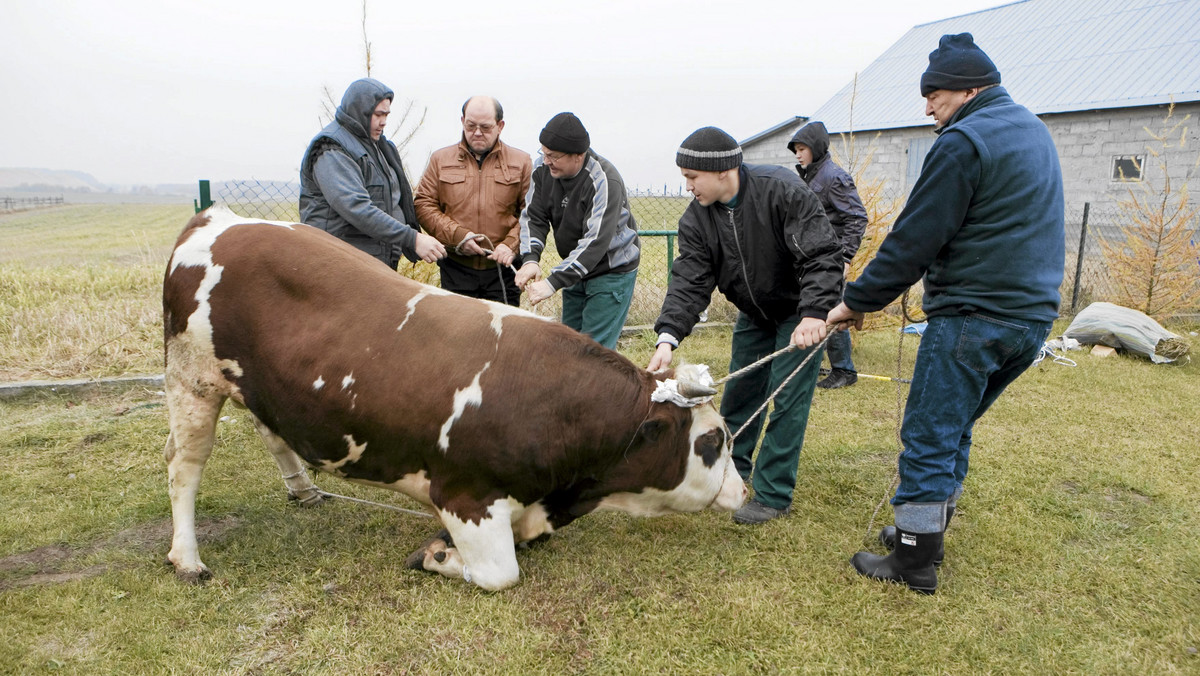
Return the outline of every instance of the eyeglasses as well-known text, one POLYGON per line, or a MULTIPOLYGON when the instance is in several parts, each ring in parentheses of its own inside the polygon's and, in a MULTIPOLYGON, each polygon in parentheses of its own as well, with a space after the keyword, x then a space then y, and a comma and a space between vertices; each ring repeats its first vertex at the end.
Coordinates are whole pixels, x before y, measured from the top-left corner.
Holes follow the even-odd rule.
POLYGON ((477 131, 481 132, 483 135, 487 135, 496 129, 496 124, 489 124, 479 125, 470 121, 466 121, 464 124, 464 129, 467 133, 471 134, 477 131))
POLYGON ((550 164, 555 164, 563 159, 568 155, 565 153, 561 153, 550 151, 539 150, 538 154, 544 158, 545 163, 550 164))

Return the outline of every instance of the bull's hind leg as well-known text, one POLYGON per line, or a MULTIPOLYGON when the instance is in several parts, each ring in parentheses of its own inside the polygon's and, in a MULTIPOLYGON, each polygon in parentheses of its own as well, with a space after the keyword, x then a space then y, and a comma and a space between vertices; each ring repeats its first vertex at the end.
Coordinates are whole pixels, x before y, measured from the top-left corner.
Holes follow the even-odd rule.
POLYGON ((166 558, 174 565, 178 577, 189 582, 199 582, 211 578, 211 573, 199 558, 195 527, 195 501, 204 466, 212 451, 216 421, 225 397, 214 394, 203 396, 190 391, 176 383, 170 383, 167 388, 169 432, 164 451, 168 469, 168 485, 173 524, 172 546, 166 558))
POLYGON ((427 548, 423 568, 453 578, 462 578, 490 591, 496 591, 510 587, 519 581, 519 568, 516 557, 512 525, 512 506, 507 499, 498 499, 487 508, 487 516, 478 523, 462 521, 449 512, 439 509, 439 515, 453 541, 453 546, 440 548, 438 540, 427 548))
POLYGON ((273 432, 255 416, 251 415, 251 420, 267 446, 283 476, 289 499, 297 500, 304 507, 317 506, 326 500, 320 491, 314 484, 306 471, 306 466, 302 460, 283 439, 273 432))

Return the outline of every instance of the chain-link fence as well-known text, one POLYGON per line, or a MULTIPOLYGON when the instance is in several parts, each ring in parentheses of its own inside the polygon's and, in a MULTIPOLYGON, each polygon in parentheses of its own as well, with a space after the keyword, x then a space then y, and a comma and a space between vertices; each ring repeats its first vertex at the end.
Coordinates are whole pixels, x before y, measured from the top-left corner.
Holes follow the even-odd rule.
POLYGON ((1200 244, 1200 221, 1182 222, 1172 225, 1183 229, 1179 238, 1170 233, 1163 235, 1155 232, 1155 216, 1138 213, 1136 223, 1134 214, 1115 204, 1099 205, 1085 204, 1066 212, 1067 263, 1062 290, 1063 300, 1062 315, 1073 315, 1094 301, 1108 301, 1155 313, 1155 310, 1137 306, 1147 303, 1144 294, 1159 296, 1165 284, 1173 283, 1181 303, 1170 313, 1176 316, 1194 316, 1200 313, 1200 256, 1197 248, 1200 244), (1128 273, 1133 254, 1132 240, 1148 250, 1159 249, 1153 278, 1144 271, 1150 267, 1144 263, 1141 275, 1128 273), (1167 241, 1181 239, 1190 241, 1192 253, 1167 252, 1167 241), (1122 270, 1126 272, 1124 281, 1120 278, 1122 270), (1145 284, 1145 289, 1130 289, 1145 284), (1153 240, 1160 235, 1161 241, 1153 240))
MULTIPOLYGON (((1119 302, 1119 288, 1111 272, 1112 262, 1105 257, 1101 242, 1115 243, 1124 241, 1128 218, 1116 205, 1080 205, 1066 209, 1066 258, 1062 291, 1062 315, 1069 316, 1095 301, 1119 302)), ((677 252, 676 231, 678 219, 692 199, 687 193, 663 194, 630 192, 630 202, 641 236, 641 261, 631 309, 627 321, 627 329, 650 327, 658 316, 667 287, 672 262, 677 252)), ((298 221, 298 186, 293 183, 253 181, 232 181, 212 185, 213 201, 224 204, 239 214, 273 220, 298 221)), ((715 293, 705 319, 710 322, 734 322, 737 310, 719 294, 715 293)), ((431 264, 402 262, 400 271, 405 275, 433 285, 438 283, 437 267, 431 264)), ((561 295, 556 295, 536 308, 540 314, 558 315, 561 310, 561 295)), ((209 182, 201 180, 201 199, 197 207, 207 206, 209 182)), ((549 245, 544 262, 549 266, 557 262, 555 248, 549 245)), ((1200 307, 1180 309, 1183 314, 1200 313, 1200 307)), ((1200 280, 1199 260, 1193 274, 1200 280)), ((1193 225, 1193 242, 1200 242, 1193 225)), ((531 309, 523 296, 521 306, 531 309)))
MULTIPOLYGON (((637 223, 641 240, 641 260, 631 308, 626 323, 626 329, 651 328, 659 314, 668 283, 671 264, 677 252, 676 231, 678 220, 691 199, 689 194, 658 194, 647 192, 629 192, 630 205, 637 223)), ((209 200, 226 206, 241 215, 280 221, 297 221, 299 190, 295 183, 260 181, 232 181, 217 183, 202 181, 199 208, 206 206, 209 200)), ((438 273, 436 264, 401 262, 400 271, 404 275, 432 285, 438 285, 438 273)), ((708 322, 733 322, 736 318, 736 308, 716 292, 704 319, 708 322)), ((559 316, 561 312, 561 294, 557 294, 533 309, 522 295, 522 307, 544 315, 559 316)), ((549 243, 543 259, 545 269, 558 262, 555 247, 549 243)))

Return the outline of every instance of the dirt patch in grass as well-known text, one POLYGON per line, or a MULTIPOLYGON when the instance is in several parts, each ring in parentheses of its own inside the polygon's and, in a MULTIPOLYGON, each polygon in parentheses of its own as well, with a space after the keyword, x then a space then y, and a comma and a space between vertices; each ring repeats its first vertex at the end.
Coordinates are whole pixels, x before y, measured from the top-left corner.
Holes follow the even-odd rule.
MULTIPOLYGON (((75 562, 94 553, 106 550, 128 550, 149 551, 171 540, 172 524, 169 518, 125 529, 109 537, 79 546, 57 543, 0 558, 0 591, 37 585, 62 583, 97 576, 114 568, 108 564, 99 564, 73 570, 75 562)), ((200 543, 218 542, 241 522, 235 517, 225 517, 198 522, 196 527, 197 537, 200 543)))

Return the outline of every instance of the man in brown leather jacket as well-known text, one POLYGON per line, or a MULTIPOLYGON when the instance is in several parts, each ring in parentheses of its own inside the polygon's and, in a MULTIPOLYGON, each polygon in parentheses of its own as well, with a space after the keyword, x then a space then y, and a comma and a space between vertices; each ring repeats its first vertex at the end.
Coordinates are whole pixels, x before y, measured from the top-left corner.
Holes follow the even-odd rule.
POLYGON ((498 140, 504 126, 502 106, 495 98, 477 95, 466 102, 462 110, 463 137, 458 144, 441 148, 433 153, 418 186, 414 200, 418 220, 423 229, 447 247, 449 255, 439 261, 442 288, 464 295, 518 305, 520 292, 514 282, 513 264, 519 240, 519 221, 530 182, 532 162, 528 154, 498 140))

